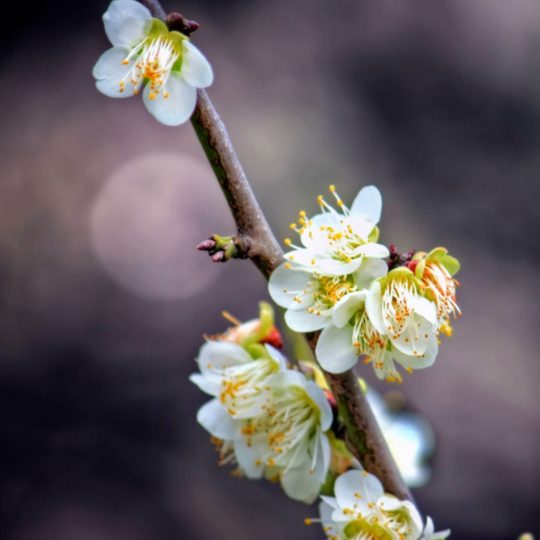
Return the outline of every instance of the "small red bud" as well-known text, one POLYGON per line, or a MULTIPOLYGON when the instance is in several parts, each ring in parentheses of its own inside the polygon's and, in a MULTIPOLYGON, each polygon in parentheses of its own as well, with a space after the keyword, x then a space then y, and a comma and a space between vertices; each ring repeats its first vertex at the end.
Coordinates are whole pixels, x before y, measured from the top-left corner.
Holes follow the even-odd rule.
POLYGON ((270 331, 261 341, 261 343, 270 345, 277 349, 283 349, 283 340, 281 334, 277 328, 273 327, 270 331))
POLYGON ((406 266, 414 273, 418 264, 419 261, 417 260, 412 260, 408 262, 406 266))
POLYGON ((212 239, 211 238, 201 242, 197 245, 197 249, 201 251, 209 251, 216 247, 216 242, 212 239))

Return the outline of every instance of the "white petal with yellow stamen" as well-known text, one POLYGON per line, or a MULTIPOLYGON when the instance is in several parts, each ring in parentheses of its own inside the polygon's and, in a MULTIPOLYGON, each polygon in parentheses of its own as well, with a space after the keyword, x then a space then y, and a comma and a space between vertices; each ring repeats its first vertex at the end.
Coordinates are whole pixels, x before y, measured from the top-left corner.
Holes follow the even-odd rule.
POLYGON ((237 344, 218 341, 211 341, 203 345, 197 360, 201 372, 191 376, 191 380, 205 392, 217 398, 232 418, 240 419, 253 417, 261 413, 266 405, 268 398, 268 391, 266 383, 268 377, 286 368, 286 362, 283 356, 275 349, 267 344, 265 347, 266 354, 254 359, 244 348, 237 344))
POLYGON ((286 493, 293 499, 308 502, 315 500, 326 477, 330 462, 330 448, 328 439, 325 433, 330 427, 332 420, 332 412, 323 391, 314 383, 306 380, 304 375, 295 371, 287 370, 267 380, 267 384, 271 390, 269 405, 261 415, 246 422, 239 427, 238 434, 239 441, 236 446, 236 454, 239 465, 248 472, 248 476, 261 477, 265 468, 276 472, 286 493))
POLYGON ((299 222, 291 225, 292 229, 299 233, 302 246, 295 246, 289 241, 285 242, 294 249, 284 255, 287 260, 302 267, 307 271, 311 271, 330 276, 341 276, 354 273, 361 265, 363 260, 371 258, 386 258, 389 253, 386 247, 371 240, 370 238, 380 217, 382 202, 379 191, 373 186, 367 186, 360 191, 350 210, 337 194, 334 186, 330 186, 330 192, 336 201, 337 209, 332 206, 321 196, 317 197, 322 212, 308 219, 304 211, 300 213, 299 222))
POLYGON ((352 470, 343 474, 336 480, 334 488, 335 497, 321 497, 322 501, 319 507, 320 520, 305 520, 309 524, 315 521, 320 521, 328 539, 333 540, 419 540, 422 533, 422 519, 414 504, 408 501, 402 501, 393 496, 384 493, 383 487, 376 477, 363 471, 352 470))
POLYGON ((106 33, 114 47, 101 56, 94 68, 93 73, 99 91, 110 97, 128 97, 138 93, 145 86, 143 100, 147 109, 157 120, 166 125, 176 126, 188 120, 196 106, 196 89, 209 87, 213 81, 213 70, 203 54, 190 42, 189 38, 175 31, 169 32, 163 22, 152 18, 150 12, 138 2, 131 0, 114 0, 103 17, 106 33))

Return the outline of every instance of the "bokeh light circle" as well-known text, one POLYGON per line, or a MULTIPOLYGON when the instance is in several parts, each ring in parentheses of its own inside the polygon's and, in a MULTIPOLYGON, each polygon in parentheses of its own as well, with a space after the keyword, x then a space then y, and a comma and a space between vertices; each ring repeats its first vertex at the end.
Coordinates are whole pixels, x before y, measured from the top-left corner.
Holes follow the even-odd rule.
POLYGON ((96 257, 110 276, 123 287, 144 298, 170 300, 189 297, 207 287, 217 278, 219 271, 209 260, 195 250, 196 244, 212 233, 228 229, 227 211, 209 167, 181 154, 152 154, 133 159, 119 168, 103 185, 92 208, 90 222, 92 243, 96 257))

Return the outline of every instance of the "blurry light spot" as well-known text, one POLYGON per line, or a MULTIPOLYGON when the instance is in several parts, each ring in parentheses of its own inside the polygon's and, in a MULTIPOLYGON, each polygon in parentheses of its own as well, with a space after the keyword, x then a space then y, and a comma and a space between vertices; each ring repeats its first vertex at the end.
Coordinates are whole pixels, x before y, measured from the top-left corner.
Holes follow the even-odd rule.
POLYGON ((187 157, 175 154, 153 154, 134 159, 117 170, 104 184, 95 202, 91 215, 91 237, 96 256, 107 272, 115 281, 135 294, 147 298, 169 300, 188 297, 209 286, 218 276, 220 269, 194 249, 197 243, 212 233, 230 230, 228 211, 216 186, 210 169, 187 157))

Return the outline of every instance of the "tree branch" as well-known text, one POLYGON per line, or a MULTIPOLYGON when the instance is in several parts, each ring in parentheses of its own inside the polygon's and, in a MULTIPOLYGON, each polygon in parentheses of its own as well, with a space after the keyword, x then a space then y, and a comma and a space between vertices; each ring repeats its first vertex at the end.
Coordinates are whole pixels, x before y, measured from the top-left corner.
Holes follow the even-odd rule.
POLYGON ((262 273, 268 278, 273 269, 281 262, 283 253, 276 240, 256 199, 242 167, 223 123, 204 90, 200 90, 198 94, 198 102, 191 121, 201 144, 212 167, 228 203, 237 227, 239 239, 244 247, 246 256, 252 259, 262 273))
MULTIPOLYGON (((225 196, 238 229, 238 239, 244 250, 244 255, 253 261, 266 278, 282 260, 283 253, 277 242, 255 197, 223 123, 205 91, 199 91, 197 105, 191 120, 193 126, 225 196)), ((324 373, 338 405, 338 408, 346 426, 347 442, 351 451, 359 460, 367 471, 377 476, 384 486, 386 491, 402 499, 412 499, 411 494, 402 479, 374 416, 360 387, 356 376, 352 370, 342 374, 324 373)), ((141 0, 150 10, 154 16, 166 20, 166 14, 158 0, 141 0)), ((311 348, 314 349, 318 336, 318 332, 309 338, 311 348)))

